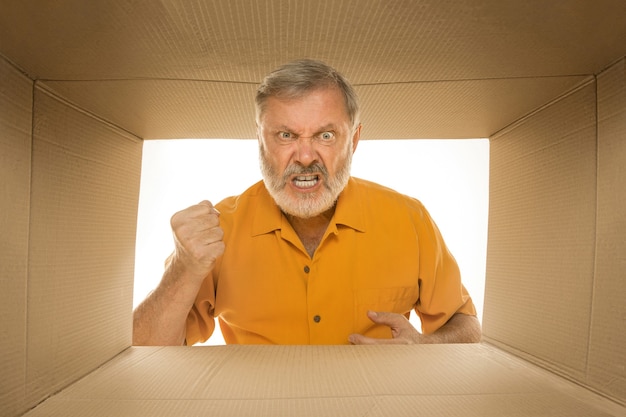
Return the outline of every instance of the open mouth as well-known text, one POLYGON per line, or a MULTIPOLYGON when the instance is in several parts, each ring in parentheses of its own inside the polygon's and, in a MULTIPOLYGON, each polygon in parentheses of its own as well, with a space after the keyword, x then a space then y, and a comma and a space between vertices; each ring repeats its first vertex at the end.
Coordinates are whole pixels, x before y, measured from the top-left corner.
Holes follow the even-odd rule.
POLYGON ((294 185, 299 188, 309 188, 313 187, 317 184, 319 180, 319 176, 317 175, 301 175, 294 177, 292 181, 293 181, 294 185))

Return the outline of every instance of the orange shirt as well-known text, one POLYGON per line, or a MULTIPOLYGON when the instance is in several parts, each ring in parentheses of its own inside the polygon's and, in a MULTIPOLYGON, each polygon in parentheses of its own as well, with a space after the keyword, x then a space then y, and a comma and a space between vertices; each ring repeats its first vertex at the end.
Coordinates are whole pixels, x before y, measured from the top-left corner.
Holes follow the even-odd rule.
POLYGON ((423 333, 435 332, 455 313, 476 314, 472 301, 461 282, 458 266, 446 247, 438 229, 424 207, 419 201, 368 181, 352 178, 338 200, 335 213, 321 242, 311 259, 292 227, 276 205, 261 181, 239 196, 227 198, 218 204, 226 249, 212 273, 205 279, 187 319, 186 337, 188 345, 205 340, 213 333, 217 316, 226 343, 244 344, 347 344, 349 334, 357 333, 380 338, 391 338, 389 327, 372 324, 366 315, 367 310, 395 312, 408 315, 413 308, 421 319, 423 333))

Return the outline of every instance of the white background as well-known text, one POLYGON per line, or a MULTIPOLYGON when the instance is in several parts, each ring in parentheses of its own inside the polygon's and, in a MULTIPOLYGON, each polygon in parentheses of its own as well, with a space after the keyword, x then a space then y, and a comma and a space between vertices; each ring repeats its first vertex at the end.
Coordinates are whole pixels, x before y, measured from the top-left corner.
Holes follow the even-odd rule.
MULTIPOLYGON (((486 256, 488 201, 489 146, 488 139, 466 139, 462 140, 361 140, 353 159, 352 172, 354 176, 374 181, 416 198, 423 202, 440 229, 448 246, 459 264, 464 284, 470 293, 482 319, 486 256)), ((163 269, 163 262, 173 248, 169 219, 175 212, 205 199, 215 203, 228 196, 239 194, 261 177, 258 165, 258 148, 256 140, 144 140, 141 186, 137 227, 134 299, 134 307, 159 283, 163 269)), ((207 344, 222 344, 223 340, 218 327, 207 344)))

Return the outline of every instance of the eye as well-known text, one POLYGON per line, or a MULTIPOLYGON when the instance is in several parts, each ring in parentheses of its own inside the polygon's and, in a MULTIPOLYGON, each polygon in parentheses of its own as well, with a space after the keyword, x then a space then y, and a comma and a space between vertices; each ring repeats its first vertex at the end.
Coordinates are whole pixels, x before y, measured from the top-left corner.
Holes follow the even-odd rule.
POLYGON ((321 140, 326 141, 332 140, 334 138, 334 134, 331 132, 322 132, 320 135, 321 140))
POLYGON ((278 133, 279 138, 282 140, 290 140, 294 138, 294 135, 289 132, 282 131, 278 133))

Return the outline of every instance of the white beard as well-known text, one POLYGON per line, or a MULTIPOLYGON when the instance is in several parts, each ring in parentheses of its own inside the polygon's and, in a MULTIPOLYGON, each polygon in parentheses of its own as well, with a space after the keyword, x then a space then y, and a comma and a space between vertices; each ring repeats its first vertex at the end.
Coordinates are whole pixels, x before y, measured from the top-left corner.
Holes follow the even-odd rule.
POLYGON ((330 179, 326 167, 320 164, 314 164, 308 167, 304 167, 297 165, 289 165, 282 176, 278 174, 265 155, 265 150, 259 141, 259 155, 260 167, 264 182, 268 191, 281 210, 287 214, 300 218, 310 218, 318 215, 328 210, 334 206, 339 196, 349 181, 351 168, 352 152, 348 151, 344 164, 334 177, 330 179), (318 171, 322 177, 318 180, 323 181, 323 186, 317 193, 304 193, 295 198, 285 190, 292 175, 303 175, 318 171))

